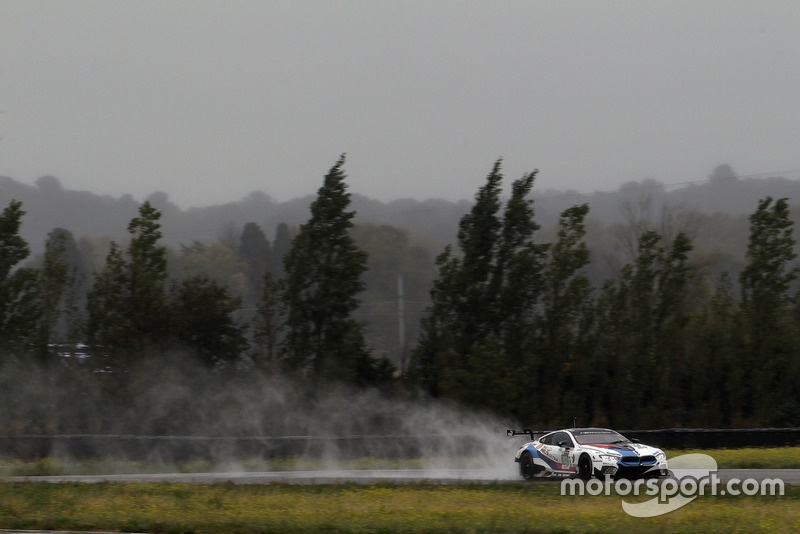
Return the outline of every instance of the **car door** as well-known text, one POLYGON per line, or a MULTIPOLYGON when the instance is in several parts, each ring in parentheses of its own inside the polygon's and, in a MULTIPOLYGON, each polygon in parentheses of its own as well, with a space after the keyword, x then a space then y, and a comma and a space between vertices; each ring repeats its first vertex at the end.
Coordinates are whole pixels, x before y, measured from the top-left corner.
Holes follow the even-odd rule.
POLYGON ((575 450, 575 444, 568 432, 560 431, 554 434, 552 441, 557 449, 554 451, 560 470, 569 471, 575 471, 576 458, 574 458, 575 450))

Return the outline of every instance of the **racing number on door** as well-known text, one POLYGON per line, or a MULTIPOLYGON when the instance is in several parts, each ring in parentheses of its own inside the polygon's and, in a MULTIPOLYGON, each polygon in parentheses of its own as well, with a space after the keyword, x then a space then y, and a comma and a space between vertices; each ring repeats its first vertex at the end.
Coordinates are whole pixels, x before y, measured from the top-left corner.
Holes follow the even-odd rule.
POLYGON ((571 455, 570 455, 568 450, 563 448, 560 449, 561 457, 561 463, 563 468, 569 468, 571 465, 571 455))

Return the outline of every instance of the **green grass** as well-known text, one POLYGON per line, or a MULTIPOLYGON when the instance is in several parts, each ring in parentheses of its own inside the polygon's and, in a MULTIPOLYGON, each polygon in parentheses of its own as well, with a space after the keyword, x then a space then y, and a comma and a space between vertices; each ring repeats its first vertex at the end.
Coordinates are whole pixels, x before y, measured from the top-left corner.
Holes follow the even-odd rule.
MULTIPOLYGON (((800 531, 800 487, 787 487, 785 496, 702 496, 679 510, 655 518, 641 519, 630 517, 621 509, 621 496, 561 496, 559 483, 530 484, 508 483, 448 485, 428 484, 336 484, 311 486, 214 484, 210 485, 133 483, 60 484, 0 482, 0 528, 194 533, 317 532, 557 532, 561 533, 648 532, 672 533, 707 532, 787 533, 800 531)), ((198 472, 220 470, 229 466, 200 461, 169 465, 134 462, 98 462, 66 463, 50 458, 30 462, 12 461, 0 462, 0 475, 95 474, 117 472, 198 472)), ((800 468, 800 447, 777 448, 667 451, 669 457, 695 452, 709 454, 717 460, 720 468, 800 468)), ((323 461, 297 458, 274 461, 254 460, 240 462, 234 467, 246 471, 325 468, 323 461)), ((398 460, 363 458, 343 463, 342 468, 420 468, 422 459, 398 460)))
POLYGON ((354 484, 307 486, 277 485, 99 484, 0 483, 0 528, 95 530, 153 532, 235 533, 276 532, 554 532, 564 533, 645 532, 677 533, 700 532, 785 533, 800 531, 800 488, 788 488, 783 497, 702 497, 678 510, 657 518, 639 519, 624 514, 618 496, 561 497, 559 484, 436 485, 432 484, 391 485, 358 485, 354 484))

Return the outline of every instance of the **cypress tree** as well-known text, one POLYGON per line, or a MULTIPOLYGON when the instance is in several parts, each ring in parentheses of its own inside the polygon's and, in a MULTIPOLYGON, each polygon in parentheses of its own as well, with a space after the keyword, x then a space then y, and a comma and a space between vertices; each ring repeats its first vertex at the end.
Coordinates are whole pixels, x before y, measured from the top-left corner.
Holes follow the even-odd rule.
POLYGON ((325 177, 316 199, 311 203, 311 218, 301 226, 284 261, 285 274, 282 298, 285 308, 285 336, 279 349, 284 369, 309 375, 315 384, 338 380, 364 384, 376 383, 387 379, 391 373, 389 362, 373 359, 366 345, 362 325, 351 316, 361 304, 358 295, 366 288, 361 276, 366 270, 367 255, 357 247, 350 233, 355 212, 349 211, 350 199, 343 170, 345 159, 343 154, 325 177))
POLYGON ((591 307, 591 285, 583 270, 590 262, 590 253, 584 241, 585 231, 584 220, 589 210, 588 204, 570 207, 560 214, 557 240, 549 249, 542 275, 540 331, 541 344, 537 348, 538 357, 548 363, 543 366, 539 386, 546 387, 548 394, 541 398, 543 405, 556 412, 559 405, 567 400, 574 408, 576 415, 587 422, 591 415, 591 407, 586 406, 587 392, 591 387, 587 378, 595 369, 585 356, 586 315, 591 307))
POLYGON ((39 321, 41 315, 39 279, 39 270, 27 267, 18 268, 18 264, 27 258, 31 252, 29 246, 20 235, 21 221, 25 214, 20 201, 12 200, 0 215, 0 351, 18 356, 27 351, 30 343, 35 341, 36 329, 31 327, 39 321))
POLYGON ((253 320, 253 359, 255 366, 259 371, 270 374, 278 370, 276 365, 279 337, 281 333, 281 306, 279 301, 280 287, 280 282, 276 282, 271 272, 267 272, 264 277, 262 294, 257 307, 256 314, 253 320))
POLYGON ((12 270, 17 264, 28 257, 30 253, 30 247, 20 235, 21 221, 26 212, 22 208, 22 202, 16 200, 12 200, 9 205, 5 208, 0 216, 0 283, 8 280, 12 270))
POLYGON ((500 412, 509 413, 515 410, 520 397, 529 386, 527 352, 531 347, 529 328, 533 320, 533 308, 537 299, 542 256, 547 247, 533 243, 533 234, 538 228, 533 217, 532 201, 528 197, 537 173, 527 174, 513 183, 511 197, 503 208, 501 197, 501 161, 497 160, 476 196, 474 206, 461 220, 457 238, 458 256, 449 245, 437 259, 439 274, 433 285, 428 315, 422 320, 420 341, 412 355, 412 377, 432 394, 448 396, 500 412))
POLYGON ((474 392, 470 383, 470 355, 474 348, 490 335, 496 336, 495 320, 502 276, 495 276, 495 261, 496 249, 503 224, 498 216, 501 206, 501 161, 497 160, 487 178, 486 182, 476 193, 474 206, 460 221, 457 239, 460 255, 456 256, 448 245, 436 261, 439 272, 430 293, 432 302, 426 317, 422 319, 420 340, 412 355, 412 376, 432 394, 464 398, 474 392))
POLYGON ((291 247, 291 239, 289 227, 286 223, 280 223, 277 225, 272 254, 272 265, 269 267, 275 281, 279 280, 284 277, 284 259, 291 247))
POLYGON ((744 326, 746 354, 741 364, 752 371, 752 378, 747 385, 744 414, 760 424, 769 421, 776 410, 800 412, 800 404, 790 399, 797 399, 794 381, 798 375, 797 351, 797 335, 792 325, 789 290, 791 284, 797 277, 798 269, 790 267, 790 263, 796 258, 793 222, 790 218, 788 202, 785 198, 774 201, 770 196, 759 201, 757 209, 750 217, 750 235, 746 255, 747 263, 739 277, 742 299, 742 322, 744 326))
POLYGON ((245 263, 245 273, 247 278, 249 290, 245 296, 244 302, 247 307, 252 307, 263 293, 264 276, 272 267, 272 247, 261 228, 255 222, 247 222, 241 234, 237 251, 239 258, 245 263))
POLYGON ((45 247, 45 253, 40 274, 41 316, 38 327, 37 353, 42 360, 49 359, 50 355, 49 347, 58 333, 62 317, 71 312, 74 316, 76 309, 70 309, 70 288, 76 286, 77 268, 68 265, 67 252, 68 244, 72 245, 73 256, 77 251, 70 233, 62 229, 57 229, 49 234, 45 247))
POLYGON ((161 213, 146 202, 140 206, 139 216, 130 221, 128 229, 131 239, 125 253, 113 241, 103 270, 97 274, 88 298, 88 331, 93 344, 101 345, 111 352, 122 352, 131 357, 146 356, 159 347, 166 339, 169 323, 165 288, 166 274, 166 249, 158 244, 162 236, 159 221, 161 213))

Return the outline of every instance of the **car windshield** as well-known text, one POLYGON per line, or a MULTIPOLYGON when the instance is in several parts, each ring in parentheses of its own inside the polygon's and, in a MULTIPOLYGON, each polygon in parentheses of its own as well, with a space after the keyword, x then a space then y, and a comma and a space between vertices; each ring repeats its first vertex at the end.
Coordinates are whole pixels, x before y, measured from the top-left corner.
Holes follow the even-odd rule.
POLYGON ((573 434, 578 444, 607 444, 628 443, 629 440, 617 432, 609 431, 578 431, 573 434))

